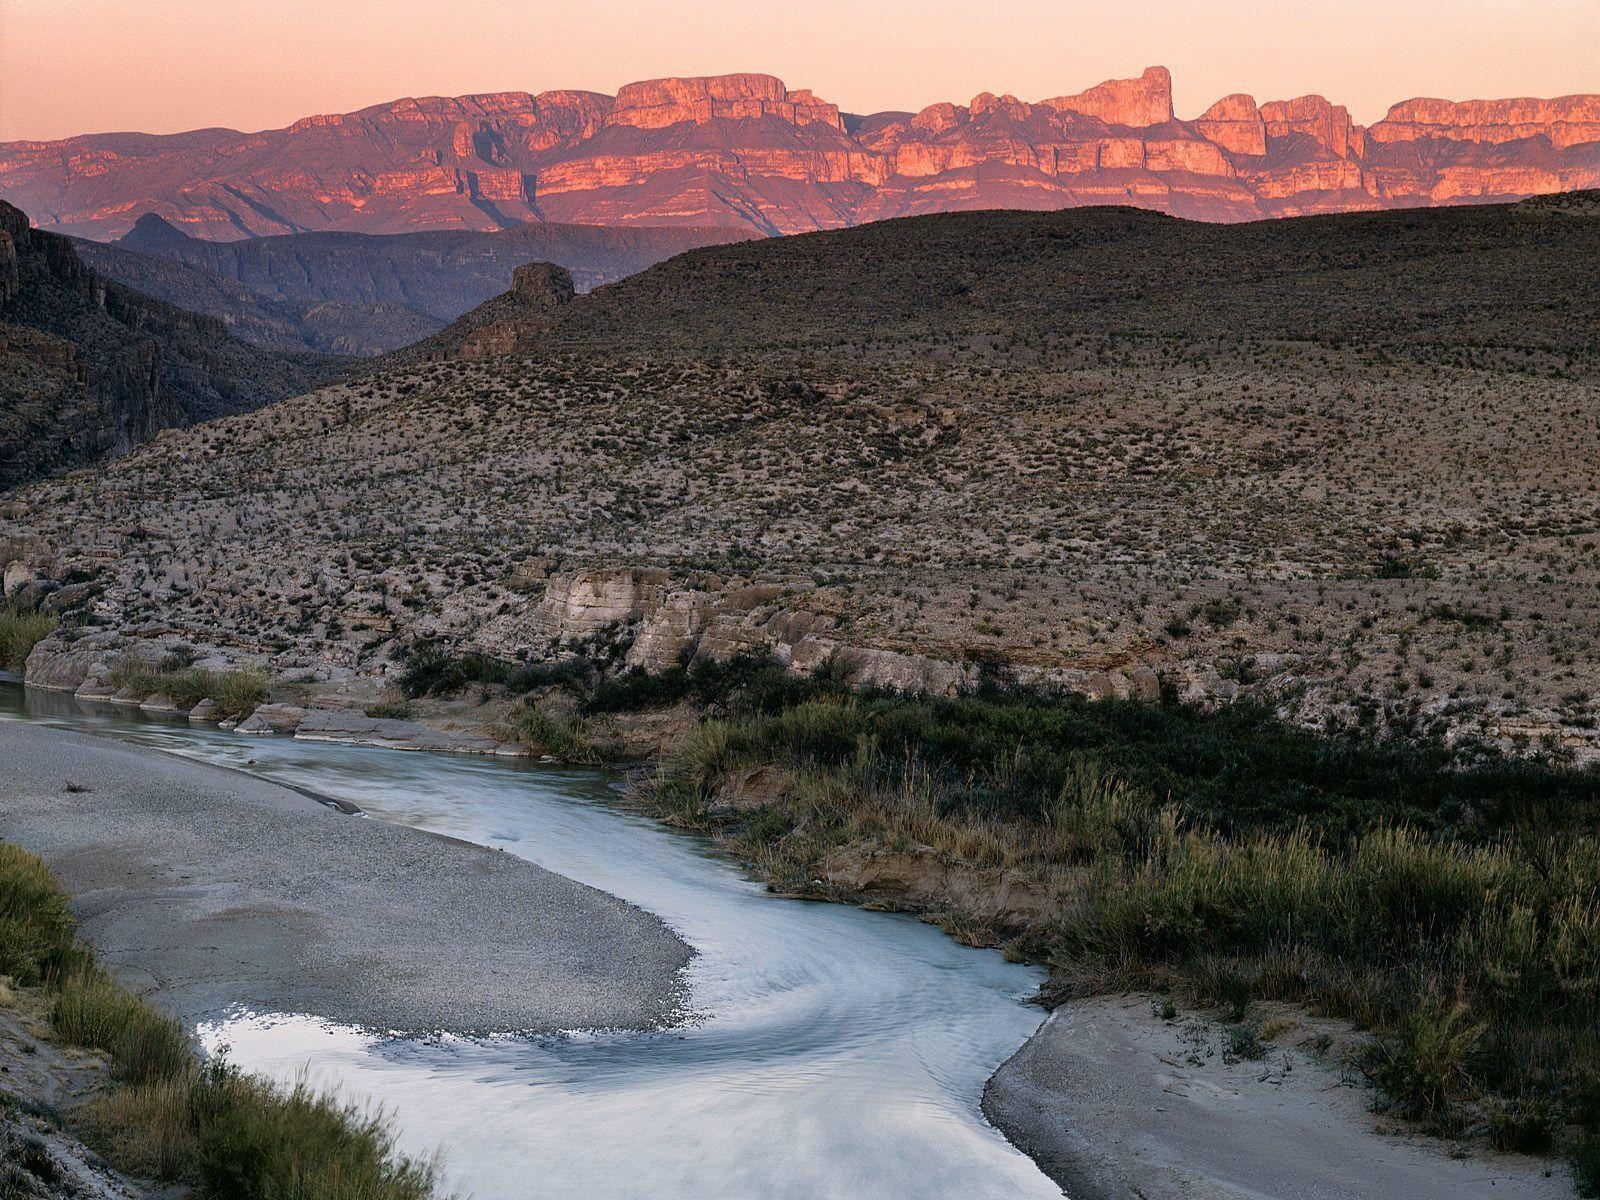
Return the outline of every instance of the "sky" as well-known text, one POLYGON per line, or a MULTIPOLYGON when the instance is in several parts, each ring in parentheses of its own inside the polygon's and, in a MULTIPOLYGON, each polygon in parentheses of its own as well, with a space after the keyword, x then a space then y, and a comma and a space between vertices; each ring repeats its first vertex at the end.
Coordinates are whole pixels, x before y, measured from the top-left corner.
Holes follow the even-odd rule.
POLYGON ((1362 124, 1380 119, 1391 103, 1417 95, 1461 99, 1600 92, 1600 0, 816 0, 236 0, 0 0, 0 140, 43 139, 106 131, 172 132, 215 125, 247 130, 281 127, 306 114, 342 112, 409 95, 577 88, 613 93, 625 82, 662 76, 764 70, 856 113, 966 101, 983 90, 1043 100, 1162 63, 1173 70, 1178 116, 1192 118, 1221 95, 1244 90, 1263 100, 1319 92, 1347 105, 1362 124))

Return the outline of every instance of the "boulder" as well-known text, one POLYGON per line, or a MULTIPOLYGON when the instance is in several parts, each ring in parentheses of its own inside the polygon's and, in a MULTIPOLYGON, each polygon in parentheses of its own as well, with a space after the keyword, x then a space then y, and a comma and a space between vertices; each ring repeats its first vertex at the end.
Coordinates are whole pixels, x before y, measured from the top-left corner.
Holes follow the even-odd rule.
POLYGON ((274 734, 294 734, 307 714, 307 710, 297 706, 279 703, 268 703, 258 707, 236 726, 236 732, 255 735, 274 734))
POLYGON ((10 597, 27 585, 39 579, 38 573, 23 561, 13 561, 6 566, 0 580, 0 589, 6 597, 10 597))

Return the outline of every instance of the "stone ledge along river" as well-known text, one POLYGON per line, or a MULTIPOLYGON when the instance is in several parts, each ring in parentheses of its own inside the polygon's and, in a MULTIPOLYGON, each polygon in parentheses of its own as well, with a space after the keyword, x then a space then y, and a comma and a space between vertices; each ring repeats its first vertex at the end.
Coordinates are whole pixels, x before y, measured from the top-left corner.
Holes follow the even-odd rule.
POLYGON ((984 1121, 978 1106, 985 1079, 1041 1024, 1043 1011, 1025 1003, 1043 978, 1038 971, 962 945, 915 919, 773 897, 697 839, 617 809, 602 774, 485 759, 248 737, 9 687, 0 689, 0 716, 99 733, 147 748, 228 766, 356 805, 371 819, 412 826, 503 851, 654 912, 696 951, 686 970, 686 1020, 660 1032, 575 1031, 548 1036, 394 1038, 291 1013, 237 1013, 201 1026, 201 1039, 242 1066, 290 1083, 301 1076, 386 1107, 406 1152, 439 1154, 443 1189, 476 1200, 538 1198, 780 1198, 1023 1200, 1062 1194, 1035 1165, 984 1121))

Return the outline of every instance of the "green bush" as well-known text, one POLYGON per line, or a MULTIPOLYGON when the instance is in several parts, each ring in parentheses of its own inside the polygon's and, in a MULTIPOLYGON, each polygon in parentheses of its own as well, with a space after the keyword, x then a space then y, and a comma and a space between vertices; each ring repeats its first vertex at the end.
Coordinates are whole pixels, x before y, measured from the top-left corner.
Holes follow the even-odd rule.
POLYGON ((502 661, 476 654, 457 654, 443 647, 425 645, 413 649, 406 659, 400 680, 400 688, 407 698, 416 699, 428 696, 451 696, 472 683, 503 684, 512 668, 502 661))
POLYGON ((1449 1125, 1461 1102, 1473 1098, 1477 1092, 1469 1061, 1483 1037, 1485 1026, 1470 1022, 1468 1005, 1460 1000, 1450 1005, 1433 998, 1425 1001, 1376 1049, 1372 1075, 1399 1114, 1437 1127, 1449 1125))
POLYGON ((25 611, 12 604, 0 605, 0 668, 20 674, 24 669, 28 655, 37 643, 56 629, 59 623, 53 615, 31 611, 25 611))
POLYGON ((517 738, 534 751, 547 754, 566 763, 595 765, 609 761, 618 755, 618 749, 606 739, 594 737, 580 715, 556 713, 526 701, 520 701, 510 713, 510 724, 517 738))

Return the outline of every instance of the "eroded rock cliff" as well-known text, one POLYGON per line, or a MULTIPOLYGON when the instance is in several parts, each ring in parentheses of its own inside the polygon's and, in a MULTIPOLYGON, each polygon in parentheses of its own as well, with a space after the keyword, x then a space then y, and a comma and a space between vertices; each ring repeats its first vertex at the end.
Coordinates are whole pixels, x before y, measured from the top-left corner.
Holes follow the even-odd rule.
POLYGON ((1176 117, 1169 71, 1154 66, 1140 75, 1034 103, 984 92, 967 104, 938 103, 917 113, 842 114, 836 105, 763 74, 661 79, 625 85, 615 98, 577 90, 408 99, 256 134, 213 129, 172 136, 112 134, 0 145, 0 191, 36 212, 47 227, 101 239, 122 235, 148 209, 198 237, 222 239, 323 229, 389 233, 428 229, 494 230, 538 220, 587 224, 712 226, 772 234, 840 227, 886 217, 983 208, 1048 209, 1121 202, 1207 220, 1494 200, 1600 186, 1600 96, 1480 101, 1407 100, 1368 130, 1356 125, 1346 109, 1319 95, 1265 102, 1240 94, 1225 97, 1192 121, 1176 117))

